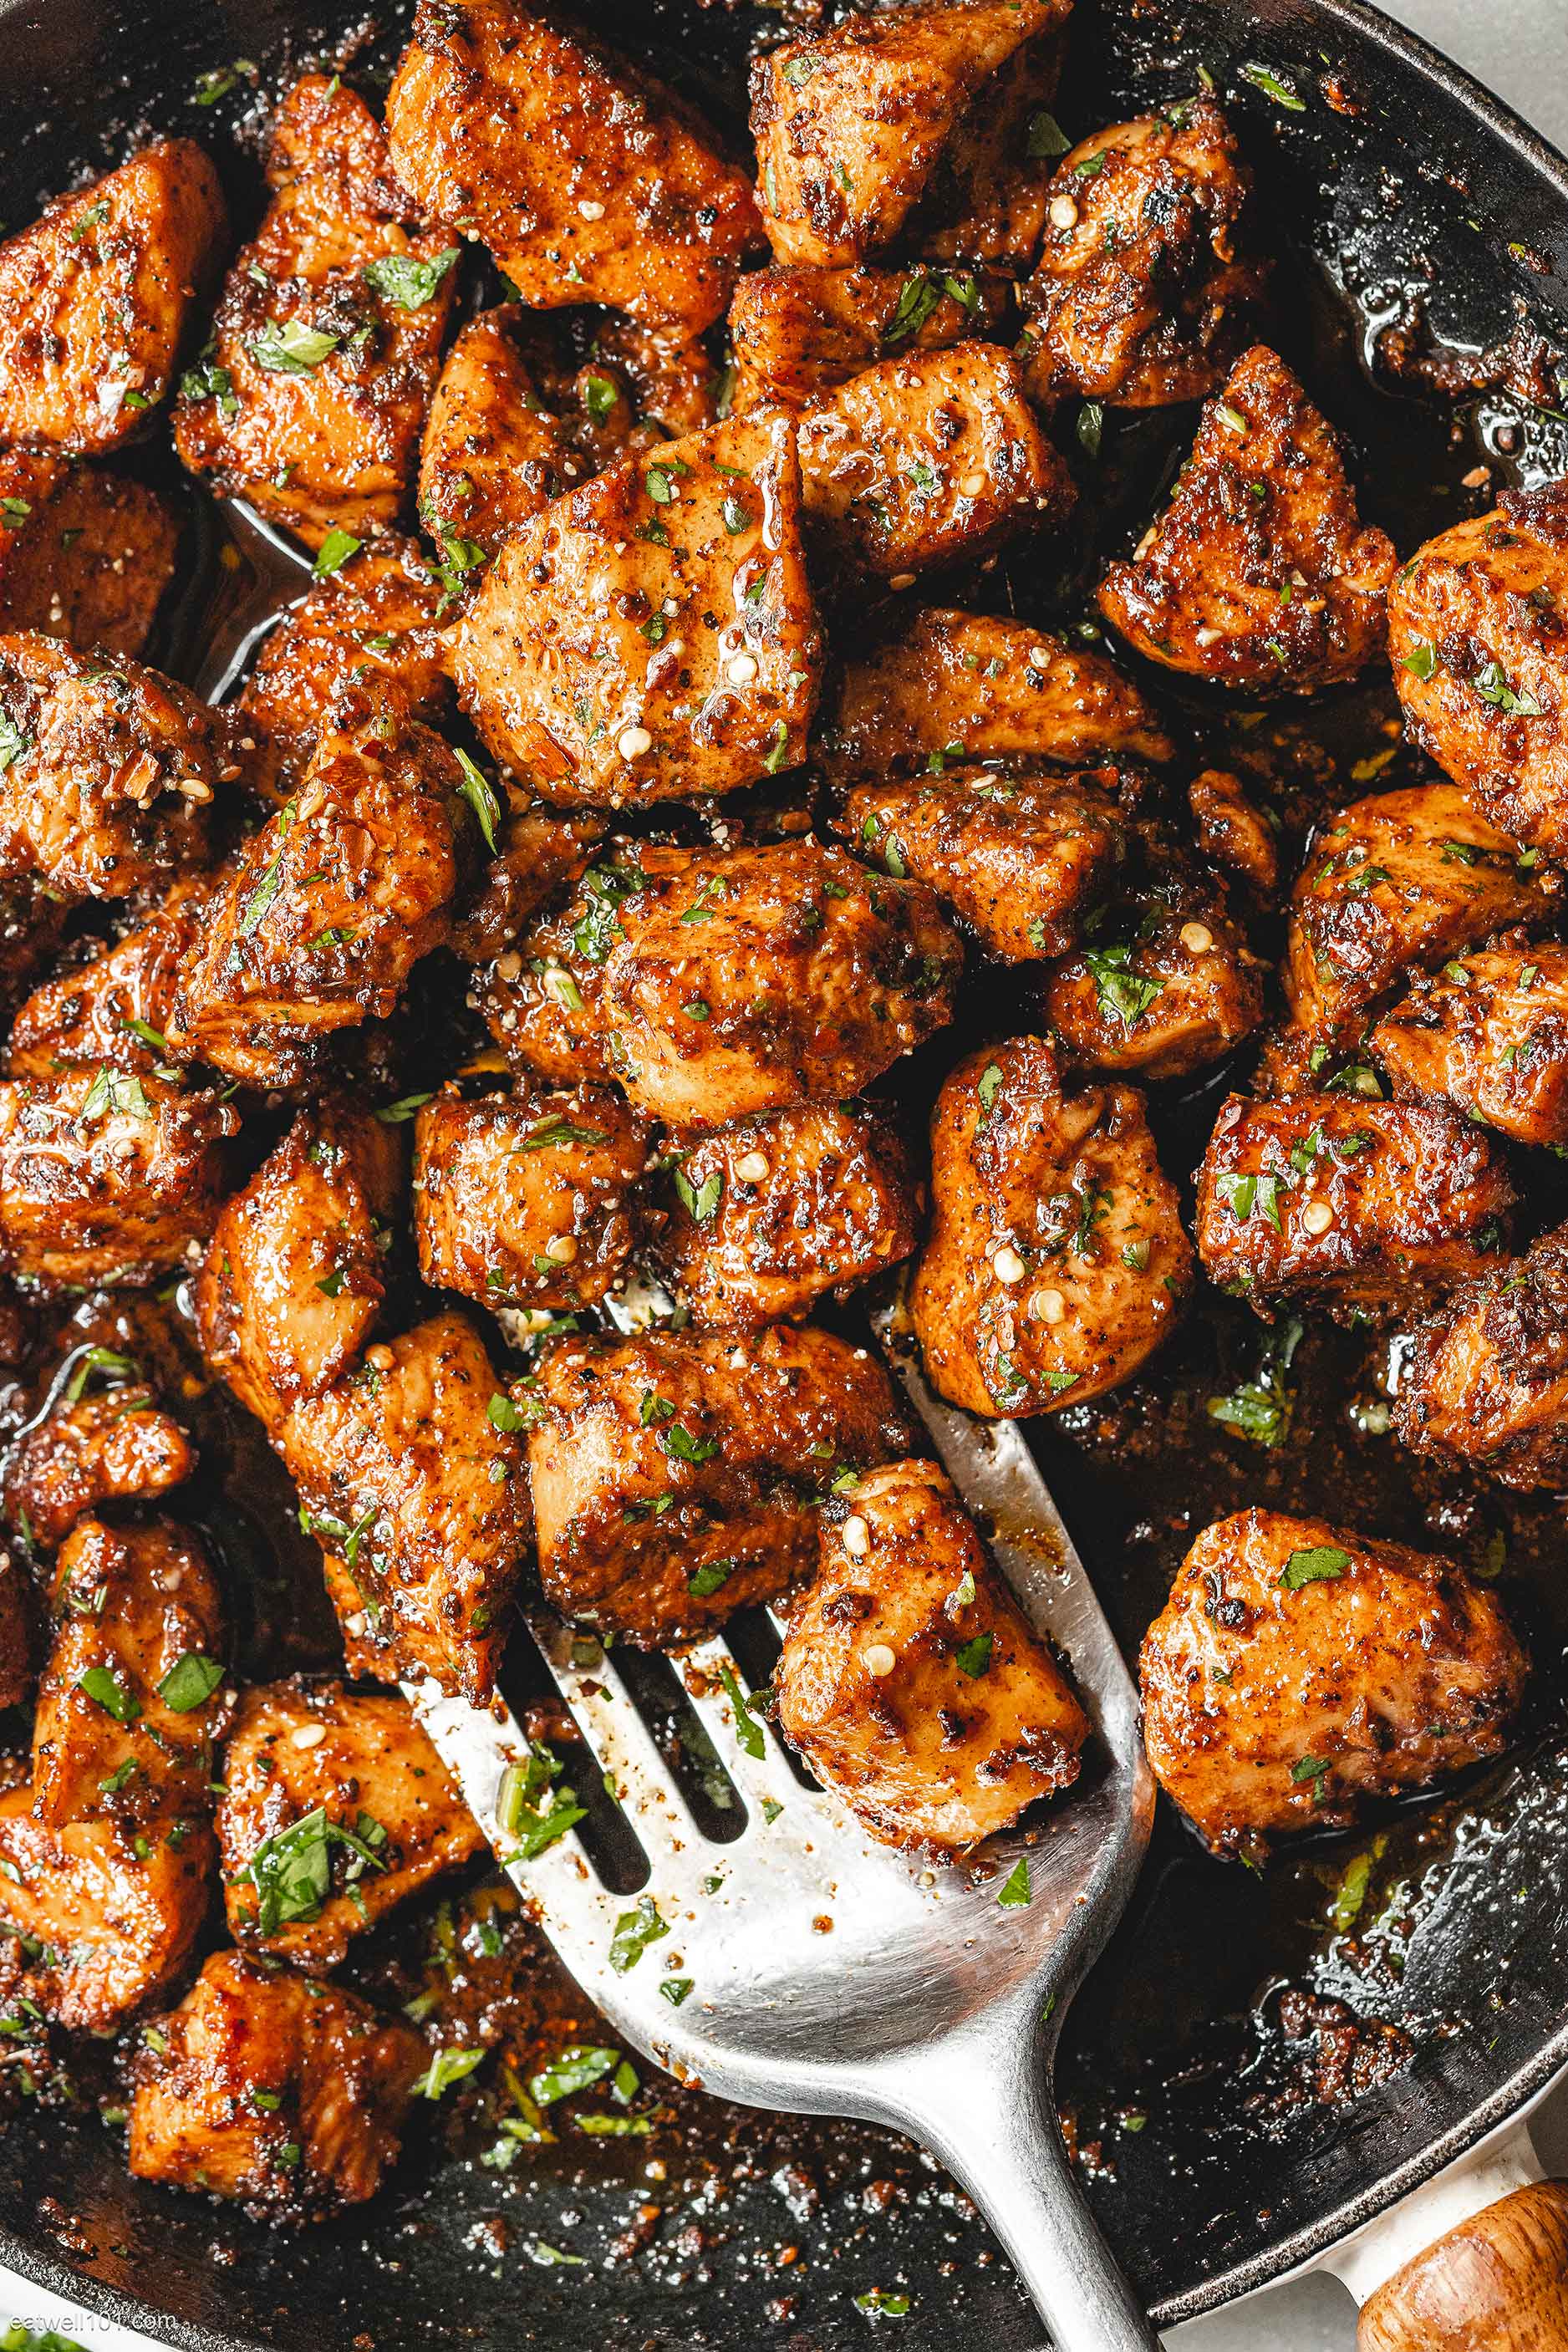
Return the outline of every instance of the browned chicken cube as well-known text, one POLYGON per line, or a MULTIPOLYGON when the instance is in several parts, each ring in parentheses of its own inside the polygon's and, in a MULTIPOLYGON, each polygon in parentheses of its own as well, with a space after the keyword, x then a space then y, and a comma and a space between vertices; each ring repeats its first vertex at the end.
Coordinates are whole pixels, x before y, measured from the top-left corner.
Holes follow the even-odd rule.
POLYGON ((1568 1228, 1539 1237, 1523 1257, 1501 1263, 1446 1298, 1418 1328, 1413 1351, 1403 1369, 1395 1407, 1395 1427, 1404 1444, 1450 1465, 1457 1460, 1479 1469, 1509 1487, 1561 1489, 1568 1480, 1568 1228))
POLYGON ((341 696, 378 718, 394 709, 405 719, 434 722, 442 716, 449 693, 437 621, 443 593, 417 549, 411 541, 386 538, 359 551, 314 584, 265 638, 239 701, 239 749, 246 753, 246 782, 277 805, 297 788, 321 730, 341 696))
POLYGON ((40 633, 0 636, 0 869, 11 876, 35 874, 63 898, 117 898, 158 887, 182 869, 207 863, 209 810, 218 785, 238 772, 230 761, 223 717, 171 680, 126 659, 106 667, 101 659, 40 633))
POLYGON ((1501 944, 1452 959, 1437 974, 1417 976, 1407 994, 1384 1016, 1368 1039, 1370 1049, 1391 1075, 1399 1092, 1443 1099, 1522 1143, 1557 1149, 1568 1147, 1568 949, 1547 942, 1539 946, 1501 944))
POLYGON ((0 1871, 6 1882, 0 1914, 0 2006, 11 2011, 24 1998, 68 2031, 110 2034, 178 1974, 206 1918, 216 1848, 207 1822, 177 1820, 143 1840, 144 1855, 117 1824, 100 1820, 76 1822, 56 1830, 33 1812, 31 1787, 24 1781, 0 1795, 0 1871))
POLYGON ((394 1201, 403 1168, 396 1129, 339 1097, 329 1097, 301 1113, 246 1187, 226 1202, 194 1286, 196 1328, 205 1359, 244 1404, 275 1433, 291 1406, 315 1396, 347 1373, 375 1326, 384 1296, 394 1201))
POLYGON ((228 1927, 237 1943, 306 1969, 332 1969, 342 1961, 353 1939, 439 1875, 484 1851, 485 1840, 421 1726, 402 1696, 349 1696, 339 1684, 278 1683, 254 1685, 244 1694, 225 1753, 217 1820, 228 1927))
POLYGON ((1533 490, 1505 492, 1496 511, 1461 522, 1426 543, 1397 573, 1388 595, 1389 651, 1409 734, 1468 793, 1479 811, 1517 840, 1559 856, 1568 847, 1568 635, 1561 602, 1568 589, 1568 485, 1554 481, 1533 490))
POLYGON ((658 1332, 623 1340, 563 1337, 545 1349, 530 1402, 529 1472, 537 1519, 540 1570, 546 1595, 560 1612, 647 1646, 695 1638, 743 1604, 774 1599, 807 1572, 816 1559, 815 1505, 848 1475, 908 1451, 909 1430, 881 1365, 869 1354, 823 1330, 778 1325, 748 1335, 658 1332))
POLYGON ((206 1237, 216 1218, 223 1181, 222 1140, 238 1131, 238 1116, 213 1092, 183 1092, 174 1084, 101 1065, 67 1067, 50 1081, 26 1077, 0 1084, 0 1259, 6 1270, 50 1288, 144 1283, 184 1260, 191 1244, 206 1237))
POLYGON ((507 542, 454 632, 449 658, 463 705, 496 757, 550 801, 599 806, 725 793, 800 762, 819 688, 822 646, 802 552, 796 421, 784 410, 730 421, 617 465, 552 508, 507 542))
POLYGON ((884 1843, 934 1859, 952 1859, 1012 1823, 1031 1801, 1076 1780, 1090 1726, 1054 1658, 1023 1616, 948 1479, 933 1464, 908 1460, 868 1473, 824 1515, 817 1572, 795 1609, 774 1676, 780 1727, 816 1775, 884 1843))
POLYGON ((804 1101, 842 1099, 855 1094, 950 1019, 963 950, 926 885, 876 877, 842 851, 811 841, 695 855, 684 882, 639 919, 620 909, 629 935, 607 958, 602 998, 616 1072, 635 1103, 673 1127, 707 1128, 804 1101))
POLYGON ((1167 1606, 1147 1634, 1140 1659, 1147 1750, 1159 1782, 1216 1852, 1259 1857, 1275 1833, 1350 1822, 1361 1801, 1421 1786, 1500 1750, 1521 1696, 1529 1664, 1496 1599, 1451 1560, 1307 1519, 1255 1507, 1206 1528, 1186 1555, 1167 1606))
POLYGON ((1093 1068, 1129 1071, 1151 1081, 1184 1076, 1224 1056, 1257 1028, 1264 1013, 1260 963, 1215 898, 1177 869, 1170 882, 1157 881, 1108 911, 1093 927, 1093 944, 1083 946, 1049 971, 1040 1003, 1052 1032, 1071 1060, 1093 1068))
POLYGON ((659 1251, 695 1320, 707 1326, 748 1328, 806 1315, 818 1299, 847 1289, 908 1256, 916 1244, 919 1198, 903 1143, 886 1116, 869 1107, 850 1103, 802 1105, 726 1126, 677 1152, 673 1168, 673 1201, 659 1251))
POLYGON ((127 2161, 137 2178, 235 2199, 255 2213, 278 2212, 296 2221, 318 2220, 372 2197, 396 2158, 404 2118, 427 2054, 421 2038, 400 2019, 384 2019, 355 1994, 230 1950, 212 1954, 189 1993, 138 2051, 127 2161))
MULTIPOLYGON (((463 572, 475 572, 511 536, 567 490, 574 478, 600 470, 586 460, 571 420, 555 413, 544 396, 528 333, 529 312, 510 304, 482 312, 461 329, 447 355, 426 419, 419 467, 418 501, 421 519, 463 572)), ((605 373, 588 397, 610 414, 626 404, 616 378, 605 373)))
POLYGON ((1069 394, 1131 409, 1200 399, 1216 387, 1240 341, 1248 310, 1261 293, 1264 271, 1243 250, 1240 227, 1252 182, 1225 117, 1215 105, 1198 99, 1169 111, 1099 131, 1063 155, 1048 188, 1047 226, 1037 268, 1020 296, 1029 325, 1026 363, 1031 393, 1047 402, 1069 394))
POLYGON ((415 963, 445 938, 462 845, 455 808, 467 774, 447 745, 424 727, 399 720, 385 730, 372 720, 342 734, 324 727, 300 790, 232 859, 212 901, 199 953, 185 968, 167 1034, 176 1057, 201 1060, 254 1085, 289 1085, 307 1073, 334 1032, 392 1013, 415 963))
POLYGON ((455 952, 468 963, 486 964, 510 951, 521 932, 550 903, 582 881, 606 831, 603 818, 591 812, 563 812, 514 793, 498 833, 499 853, 487 868, 479 893, 457 914, 450 940, 455 952))
POLYGON ((12 448, 0 453, 0 628, 6 632, 37 631, 129 657, 142 653, 174 569, 181 528, 171 503, 148 485, 52 451, 12 448))
POLYGON ((1066 1093, 1052 1047, 1041 1038, 1023 1037, 973 1054, 957 1066, 941 1090, 932 1118, 931 1224, 910 1288, 910 1309, 928 1374, 943 1397, 986 1416, 1034 1414, 1075 1404, 1128 1380, 1173 1328, 1193 1278, 1193 1256, 1179 1217, 1176 1192, 1160 1167, 1141 1093, 1116 1084, 1066 1093))
POLYGON ((847 666, 841 694, 822 745, 830 772, 845 786, 926 772, 934 757, 952 763, 1033 756, 1078 766, 1107 754, 1168 761, 1175 751, 1156 713, 1133 685, 1100 655, 1071 647, 1017 621, 951 610, 926 610, 912 615, 890 644, 847 666))
POLYGON ((223 1691, 223 1628, 217 1584, 196 1540, 170 1522, 154 1519, 132 1528, 112 1528, 89 1517, 78 1526, 60 1551, 55 1580, 56 1632, 38 1692, 33 1742, 34 1811, 39 1820, 58 1830, 74 1822, 112 1819, 124 1827, 204 1821, 210 1809, 214 1739, 225 1729, 231 1696, 223 1691))
POLYGON ((86 1380, 102 1349, 94 1349, 45 1417, 27 1425, 5 1466, 5 1496, 6 1514, 34 1546, 51 1550, 64 1540, 79 1519, 103 1502, 154 1497, 184 1482, 195 1465, 195 1452, 187 1432, 169 1412, 160 1410, 130 1359, 120 1360, 107 1367, 113 1377, 124 1367, 127 1378, 100 1392, 76 1391, 77 1379, 86 1380))
POLYGON ((216 266, 226 230, 226 213, 216 173, 204 151, 187 139, 156 142, 100 180, 54 201, 29 228, 0 244, 0 442, 44 443, 87 454, 113 448, 141 430, 144 415, 168 391, 193 305, 216 266))
POLYGON ((900 877, 910 874, 934 889, 989 955, 1010 963, 1064 954, 1078 941, 1085 912, 1105 893, 1128 848, 1121 776, 1110 768, 1078 773, 1002 773, 983 767, 942 768, 924 778, 867 783, 851 793, 834 825, 862 858, 900 877))
POLYGON ((893 357, 863 371, 801 420, 799 444, 805 511, 837 556, 902 586, 921 571, 986 554, 1020 530, 1059 529, 1076 499, 1068 469, 1038 427, 1012 356, 995 344, 965 341, 950 350, 893 357))
POLYGON ((1281 881, 1278 826, 1251 796, 1242 778, 1231 771, 1213 768, 1200 771, 1186 790, 1199 849, 1224 873, 1240 882, 1258 902, 1272 902, 1281 881))
MULTIPOLYGON (((0 1550, 0 1705, 8 1708, 24 1705, 31 1696, 37 1647, 32 1581, 18 1547, 0 1550)), ((16 1517, 8 1507, 8 1517, 16 1517)))
POLYGON ((1559 906, 1562 887, 1554 874, 1477 814, 1457 786, 1437 782, 1372 795, 1337 813, 1317 832, 1293 891, 1285 982, 1296 1023, 1318 1040, 1347 1036, 1361 1026, 1367 1010, 1388 993, 1410 967, 1434 969, 1509 924, 1542 924, 1559 906))
POLYGON ((37 975, 55 959, 67 928, 68 907, 36 873, 0 879, 0 1022, 15 1013, 37 975))
POLYGON ((200 938, 211 884, 205 876, 191 876, 174 882, 159 905, 114 941, 82 962, 68 965, 35 990, 17 1011, 9 1039, 9 1067, 13 1076, 31 1076, 47 1084, 64 1064, 94 1063, 122 1071, 168 1076, 169 1055, 163 1033, 170 1018, 182 969, 200 938))
POLYGON ((696 336, 723 313, 743 255, 760 240, 756 207, 743 172, 722 156, 711 133, 689 108, 595 40, 565 30, 509 0, 422 0, 387 102, 388 133, 398 174, 434 215, 479 236, 523 302, 537 310, 590 302, 625 310, 661 330, 696 336))
POLYGON ((516 1411, 509 1408, 483 1342, 471 1325, 456 1314, 441 1312, 391 1342, 373 1346, 356 1370, 292 1407, 276 1435, 277 1448, 300 1492, 303 1522, 343 1564, 371 1624, 383 1621, 399 1673, 483 1704, 489 1699, 507 1632, 512 1590, 529 1544, 530 1506, 516 1411))
POLYGON ((266 170, 272 198, 255 238, 239 252, 226 281, 208 351, 183 380, 174 430, 184 464, 297 531, 312 548, 330 547, 331 532, 360 536, 395 525, 410 499, 426 405, 437 376, 460 247, 447 229, 429 226, 392 167, 383 129, 364 101, 333 77, 305 75, 285 97, 272 121, 266 170))
POLYGON ((909 268, 769 267, 745 274, 736 288, 728 323, 737 376, 736 399, 747 407, 775 400, 809 408, 853 377, 890 355, 940 352, 976 336, 994 341, 1005 315, 1004 281, 965 269, 922 264, 909 268))
MULTIPOLYGON (((757 58, 752 71, 752 115, 767 232, 777 260, 846 267, 892 246, 929 191, 951 144, 966 142, 942 193, 954 218, 985 201, 974 173, 994 163, 984 139, 984 125, 1011 100, 1016 75, 1048 101, 1066 0, 921 0, 898 10, 848 16, 823 33, 786 38, 757 58)), ((997 237, 997 258, 1010 252, 1018 230, 1009 222, 997 237)))
POLYGON ((1487 1135, 1442 1105, 1379 1102, 1334 1094, 1304 1093, 1269 1103, 1231 1096, 1222 1108, 1199 1174, 1196 1230, 1200 1256, 1209 1279, 1260 1306, 1287 1296, 1321 1302, 1344 1320, 1377 1319, 1479 1271, 1506 1244, 1515 1196, 1505 1160, 1487 1135))
POLYGON ((1310 691, 1355 676, 1381 649, 1385 633, 1384 597, 1397 558, 1386 533, 1362 525, 1339 437, 1310 402, 1292 372, 1266 346, 1246 352, 1205 411, 1169 504, 1147 530, 1130 562, 1111 564, 1098 593, 1103 614, 1137 651, 1164 667, 1249 692, 1310 691))

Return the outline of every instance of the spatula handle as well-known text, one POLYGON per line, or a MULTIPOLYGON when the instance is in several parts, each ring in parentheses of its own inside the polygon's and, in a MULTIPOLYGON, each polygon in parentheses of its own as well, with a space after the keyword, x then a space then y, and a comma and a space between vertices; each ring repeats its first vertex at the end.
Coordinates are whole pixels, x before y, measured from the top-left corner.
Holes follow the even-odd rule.
POLYGON ((1549 2180, 1519 2188, 1442 2236, 1408 2262, 1369 2299, 1361 2315, 1358 2352, 1568 2352, 1568 2183, 1549 2180))

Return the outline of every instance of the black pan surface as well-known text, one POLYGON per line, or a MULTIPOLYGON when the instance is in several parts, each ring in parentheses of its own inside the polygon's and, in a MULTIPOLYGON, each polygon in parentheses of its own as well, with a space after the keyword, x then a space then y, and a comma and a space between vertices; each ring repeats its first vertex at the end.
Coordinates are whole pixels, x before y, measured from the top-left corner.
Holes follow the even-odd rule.
MULTIPOLYGON (((1303 2261, 1460 2151, 1568 2062, 1568 1579, 1560 1507, 1434 1484, 1380 1430, 1375 1370, 1364 1341, 1313 1331, 1295 1349, 1292 1442, 1267 1454, 1216 1432, 1206 1401, 1256 1373, 1261 1327, 1217 1299, 1142 1384, 1052 1425, 1041 1457, 1121 1633, 1136 1643, 1195 1527, 1249 1500, 1309 1506, 1384 1535, 1446 1545, 1505 1580, 1538 1660, 1529 1738, 1510 1763, 1433 1807, 1390 1811, 1358 1835, 1307 1844, 1259 1877, 1211 1862, 1163 1817, 1138 1902, 1066 2030, 1058 2090, 1100 2218, 1161 2323, 1193 2315, 1303 2261)), ((179 2344, 395 2352, 452 2342, 655 2352, 825 2352, 864 2340, 855 2298, 875 2286, 910 2298, 898 2340, 917 2352, 1037 2352, 1040 2331, 973 2214, 920 2155, 882 2135, 710 2108, 649 2165, 646 2143, 601 2156, 590 2174, 553 2152, 500 2179, 457 2133, 417 2135, 393 2190, 362 2216, 297 2240, 131 2181, 99 2117, 8 2112, 0 2138, 0 2256, 40 2285, 179 2344)), ((1464 478, 1486 459, 1499 481, 1568 471, 1568 388, 1552 358, 1568 338, 1568 166, 1463 75, 1357 0, 1084 0, 1059 115, 1074 135, 1211 81, 1241 129, 1279 264, 1272 334, 1365 455, 1366 511, 1406 546, 1486 500, 1464 478)), ((242 223, 256 199, 250 136, 279 77, 326 56, 372 83, 402 21, 270 0, 0 0, 0 217, 20 226, 46 195, 118 158, 152 129, 195 132, 220 152, 242 223)), ((747 44, 819 19, 813 0, 758 10, 688 0, 581 0, 582 12, 736 124, 747 44)), ((1232 722, 1236 758, 1322 792, 1386 744, 1391 696, 1374 681, 1289 717, 1232 722)), ((1143 511, 1189 418, 1110 429, 1104 493, 1143 511)), ((1213 1094, 1160 1109, 1166 1165, 1194 1164, 1213 1094)), ((1060 588, 1017 565, 985 590, 1045 620, 1060 588)), ((1542 1223, 1568 1213, 1568 1179, 1534 1195, 1542 1223)))

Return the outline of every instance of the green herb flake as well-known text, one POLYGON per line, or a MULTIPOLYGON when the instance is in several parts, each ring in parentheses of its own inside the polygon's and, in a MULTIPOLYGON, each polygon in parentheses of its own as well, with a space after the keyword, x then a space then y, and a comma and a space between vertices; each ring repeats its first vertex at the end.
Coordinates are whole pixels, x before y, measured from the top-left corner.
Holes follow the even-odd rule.
POLYGON ((447 2048, 436 2052, 427 2069, 412 2085, 412 2095, 432 2100, 439 2100, 447 2089, 474 2074, 489 2053, 482 2048, 447 2048))
POLYGON ((719 1675, 721 1685, 731 1703, 733 1727, 738 1744, 745 1754, 754 1760, 762 1760, 766 1754, 765 1738, 762 1726, 752 1713, 732 1668, 727 1663, 720 1665, 719 1675))
POLYGON ((95 1665, 86 1669, 78 1678, 76 1686, 121 1725, 129 1725, 143 1713, 140 1702, 118 1679, 111 1670, 102 1665, 95 1665))
POLYGON ((289 319, 280 328, 264 332, 250 343, 250 355, 258 366, 268 372, 300 375, 309 373, 332 353, 343 341, 341 334, 312 328, 298 319, 289 319))
POLYGON ((979 1634, 959 1647, 954 1654, 956 1665, 969 1679, 980 1679, 990 1668, 994 1638, 993 1633, 987 1632, 979 1634))
POLYGON ((1263 65, 1255 63, 1244 63, 1237 69, 1241 78, 1258 89, 1282 108, 1292 112, 1306 112, 1306 102, 1298 93, 1293 87, 1263 65))
POLYGON ((679 2008, 689 1996, 693 1988, 693 1979, 687 1978, 668 1978, 661 1980, 658 1990, 660 1995, 671 2007, 679 2008))
POLYGON ((502 819, 501 804, 492 786, 468 754, 459 747, 455 753, 462 774, 458 790, 474 814, 488 848, 494 854, 497 847, 497 829, 502 819))
POLYGON ((1313 1581, 1339 1580, 1351 1565, 1351 1555, 1342 1549, 1332 1546, 1321 1546, 1292 1551, 1278 1581, 1288 1591, 1294 1591, 1313 1581))
POLYGON ((202 1654, 193 1652, 183 1654, 158 1685, 159 1696, 173 1712, 186 1714, 204 1705, 223 1680, 224 1670, 221 1664, 202 1654))
POLYGON ((652 1895, 645 1894, 638 1898, 636 1907, 618 1916, 608 1955, 610 1966, 616 1973, 625 1974, 637 1963, 650 1946, 669 1933, 668 1924, 662 1919, 652 1895))
POLYGON ((335 525, 326 535, 312 567, 314 576, 319 578, 334 574, 362 549, 363 541, 335 525))
POLYGON ((996 1899, 999 1907, 1027 1907, 1032 1900, 1032 1888, 1026 1858, 1020 1857, 999 1891, 996 1899))
POLYGON ((428 260, 411 255, 390 255, 374 259, 363 267, 363 278, 384 301, 408 311, 426 307, 435 297, 442 283, 460 258, 460 248, 454 245, 428 260))

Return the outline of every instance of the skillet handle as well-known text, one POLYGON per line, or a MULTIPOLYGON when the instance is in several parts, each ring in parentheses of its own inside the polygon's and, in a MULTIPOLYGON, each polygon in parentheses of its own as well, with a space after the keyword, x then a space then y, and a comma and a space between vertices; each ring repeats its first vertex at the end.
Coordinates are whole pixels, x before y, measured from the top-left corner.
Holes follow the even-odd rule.
POLYGON ((1548 2180, 1518 2188, 1437 2239, 1403 2265, 1363 2306, 1357 2352, 1568 2352, 1568 2181, 1548 2180))

